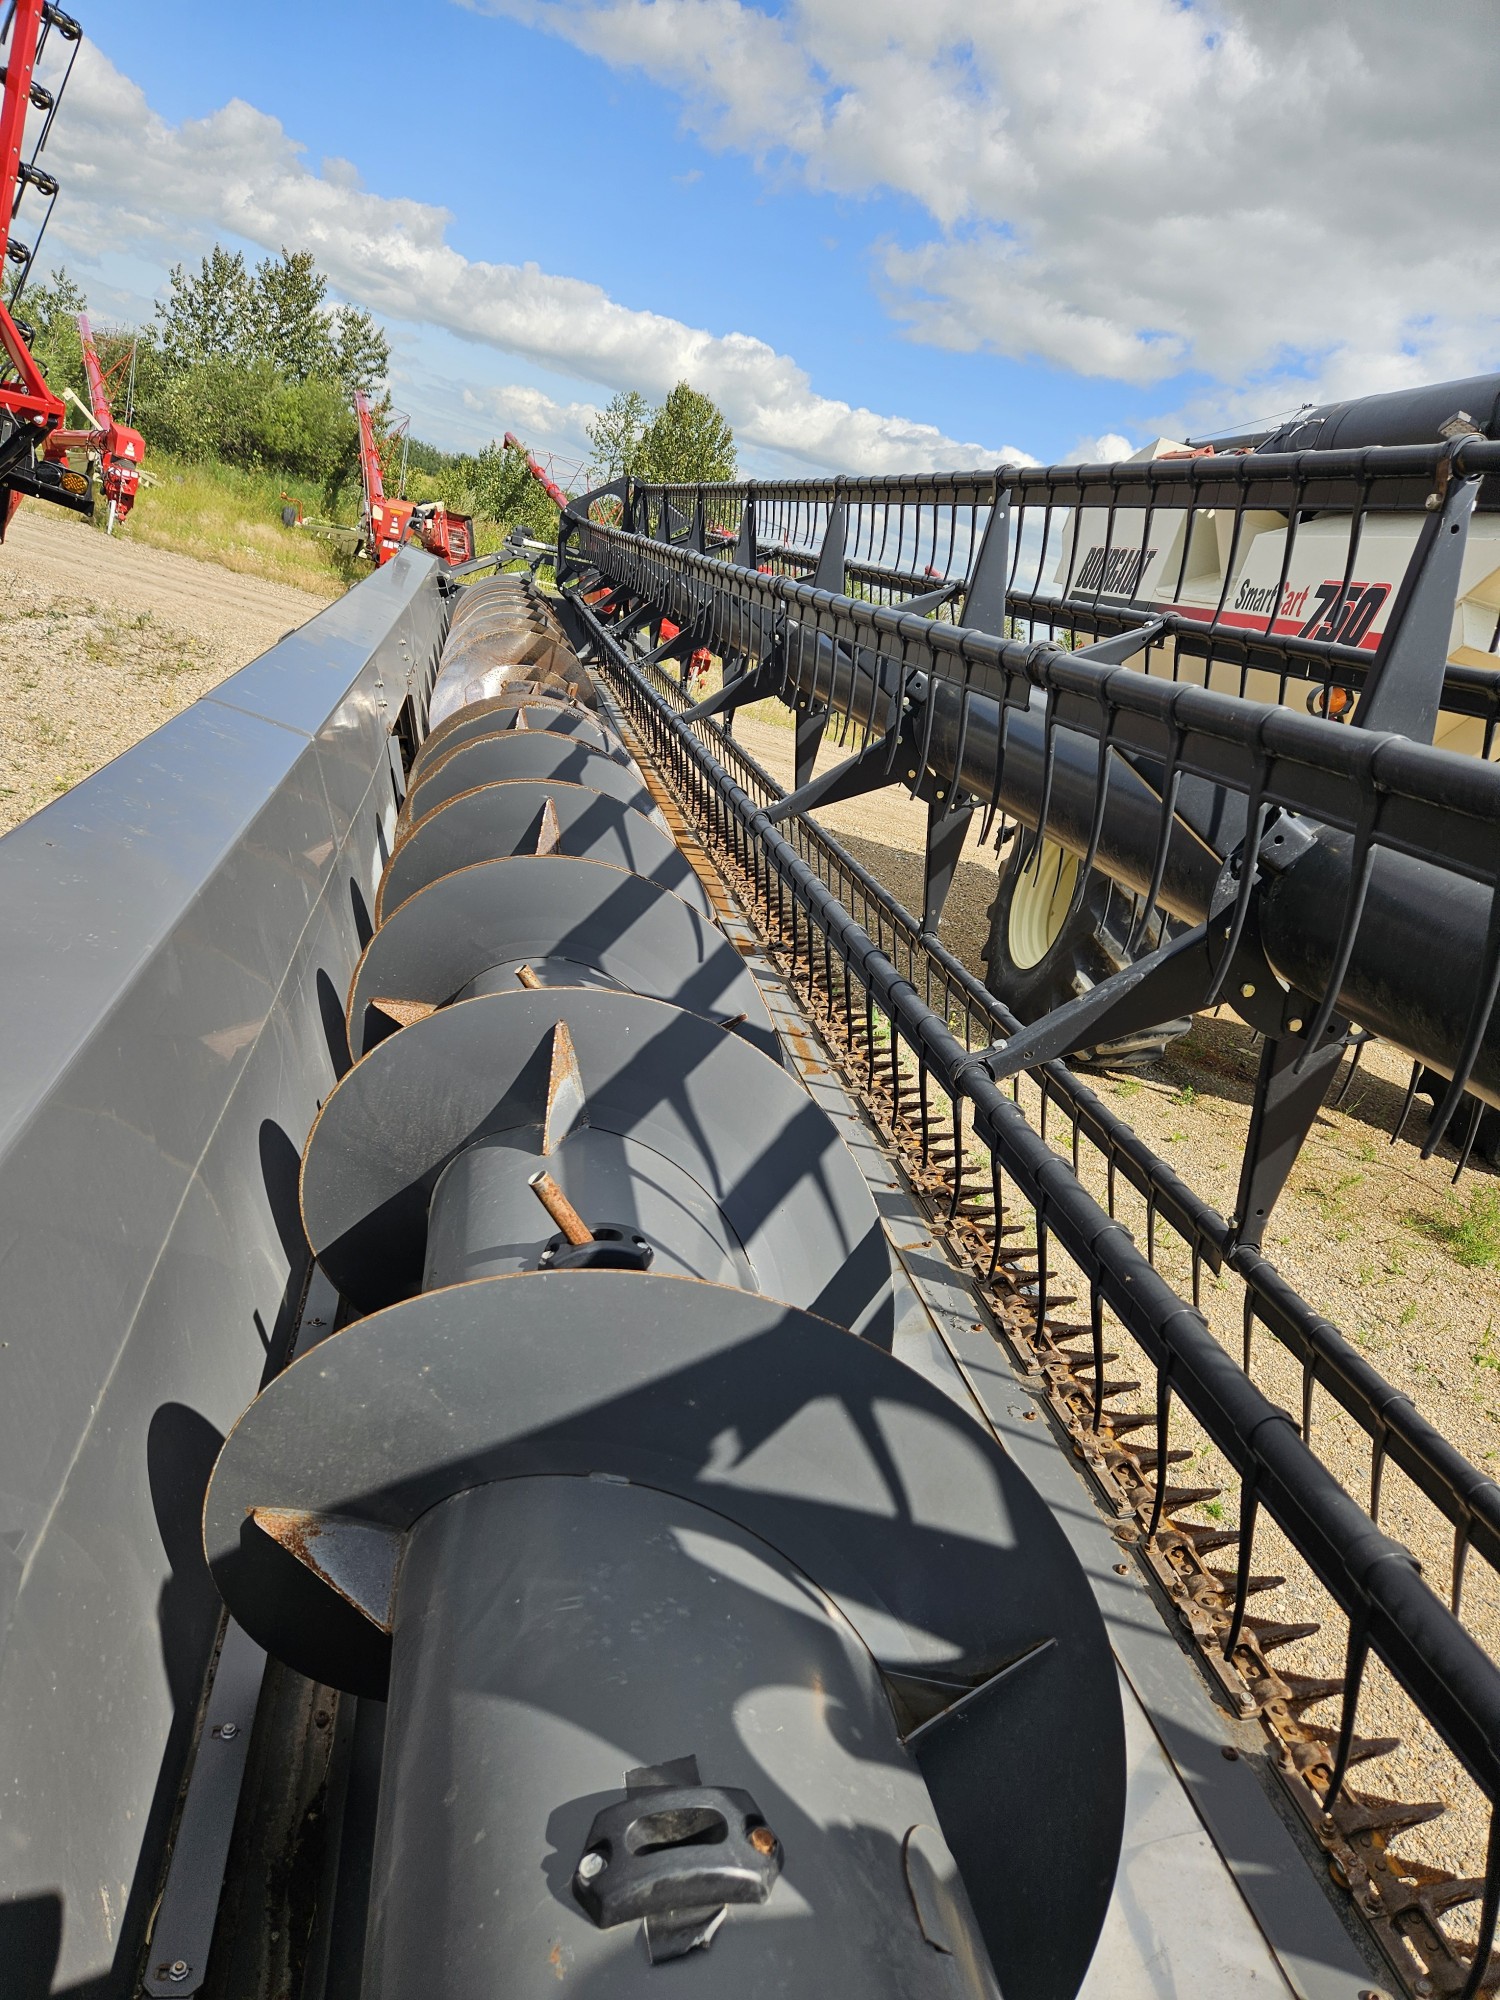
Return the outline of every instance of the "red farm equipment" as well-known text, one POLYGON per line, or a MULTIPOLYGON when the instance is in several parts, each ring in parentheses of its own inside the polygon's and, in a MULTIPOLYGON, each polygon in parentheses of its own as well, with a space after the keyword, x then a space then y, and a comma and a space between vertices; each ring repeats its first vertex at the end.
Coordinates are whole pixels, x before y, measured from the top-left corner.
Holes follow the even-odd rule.
POLYGON ((503 443, 506 449, 515 451, 525 456, 529 472, 561 512, 568 505, 568 498, 551 475, 542 465, 536 456, 510 432, 505 432, 503 443))
POLYGON ((359 426, 360 462, 364 501, 361 525, 362 546, 378 567, 389 561, 403 546, 418 545, 452 566, 474 559, 475 549, 472 517, 451 511, 441 502, 415 503, 403 497, 387 497, 372 404, 367 393, 357 392, 354 399, 359 426))
MULTIPOLYGON (((512 434, 507 432, 504 438, 505 446, 524 455, 530 472, 562 514, 566 513, 570 500, 536 456, 512 434)), ((690 683, 701 692, 707 675, 712 665, 713 655, 707 646, 698 646, 692 651, 687 670, 690 683)), ((659 657, 672 657, 671 645, 679 636, 681 628, 669 618, 662 618, 656 623, 655 634, 659 657)))
POLYGON ((119 422, 113 416, 109 392, 109 378, 133 359, 133 348, 106 372, 102 367, 88 316, 80 312, 78 322, 89 395, 88 411, 93 420, 91 429, 57 430, 48 441, 49 456, 61 450, 84 450, 99 467, 101 487, 108 503, 107 531, 112 533, 116 522, 127 518, 138 492, 145 453, 144 438, 127 422, 119 422))
POLYGON ((31 352, 32 331, 13 311, 32 269, 58 190, 57 180, 38 166, 81 40, 79 24, 48 0, 15 0, 10 12, 0 108, 0 225, 0 258, 17 268, 17 278, 0 313, 0 537, 23 496, 45 498, 91 517, 95 508, 92 477, 67 465, 68 435, 62 430, 66 413, 62 399, 49 388, 31 352), (35 69, 53 33, 70 48, 66 69, 55 91, 35 81, 35 69), (34 239, 28 245, 14 236, 13 225, 26 192, 32 189, 49 204, 34 239), (42 113, 42 122, 28 157, 24 158, 28 112, 42 113))

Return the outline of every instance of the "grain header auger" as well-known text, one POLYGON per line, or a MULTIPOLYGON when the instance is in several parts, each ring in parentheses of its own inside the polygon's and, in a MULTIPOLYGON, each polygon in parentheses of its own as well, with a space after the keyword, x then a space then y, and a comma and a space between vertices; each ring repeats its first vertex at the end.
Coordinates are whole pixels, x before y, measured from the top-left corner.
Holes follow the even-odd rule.
POLYGON ((785 1071, 764 999, 740 954, 705 913, 626 860, 662 861, 651 793, 533 589, 504 577, 460 598, 428 712, 444 714, 415 759, 373 931, 350 990, 351 1069, 324 1104, 301 1162, 301 1215, 323 1272, 364 1317, 264 1389, 224 1446, 205 1503, 206 1547, 225 1598, 245 1631, 310 1678, 389 1703, 363 1992, 457 1996, 551 1991, 558 1965, 617 1994, 653 1990, 652 1966, 715 1946, 697 1981, 717 1993, 818 1993, 836 1978, 865 1991, 983 1993, 1073 1991, 1108 1899, 1121 1810, 1117 1699, 1097 1614, 1058 1529, 1001 1452, 891 1356, 892 1272, 871 1193, 829 1119, 785 1071), (1019 1844, 1001 1803, 1027 1781, 1030 1727, 1049 1735, 1082 1706, 1095 1717, 1097 1796, 1084 1813, 1060 1799, 1019 1844), (952 1535, 859 1501, 874 1461, 843 1413, 857 1410, 883 1435, 887 1491, 948 1493, 952 1535), (630 805, 561 776, 603 758, 628 776, 630 805), (860 1860, 813 1829, 854 1814, 860 1860), (834 1713, 862 1745, 853 1780, 828 1726, 834 1713), (385 894, 398 863, 422 849, 422 881, 385 894), (561 1871, 562 1905, 531 1886, 544 1864, 561 1871), (738 1477, 704 1477, 733 1433, 738 1477), (472 837, 436 847, 429 836, 458 814, 472 837), (536 778, 536 742, 553 750, 556 777, 536 778), (1058 1950, 1058 1922, 1080 1925, 1079 1943, 1058 1950), (684 1621, 713 1640, 674 1645, 684 1621))
MULTIPOLYGON (((653 1993, 663 1974, 716 1994, 1073 1995, 1110 1904, 1124 1805, 1119 1683, 1093 1593, 1060 1525, 979 1415, 956 1367, 933 1369, 864 1169, 784 1053, 757 965, 683 855, 609 705, 529 577, 455 587, 413 550, 0 848, 0 893, 104 896, 117 916, 90 950, 141 954, 122 992, 104 975, 72 1004, 106 1016, 55 1104, 45 1061, 9 1081, 45 1100, 7 1121, 0 1210, 15 1220, 1 1436, 26 1562, 0 1667, 7 1843, 0 1851, 0 1965, 24 1968, 24 1991, 413 1994, 653 1993), (101 1438, 63 1443, 86 1358, 36 1353, 25 1248, 59 1170, 89 1212, 67 1262, 75 1310, 125 1234, 145 1282, 139 1328, 112 1362, 101 1438), (179 1714, 153 1685, 149 1645, 114 1661, 109 1704, 78 1704, 95 1634, 144 1611, 133 1561, 98 1562, 60 1588, 80 1547, 152 1548, 142 1511, 174 1550, 161 1631, 179 1714), (189 897, 178 929, 146 921, 145 902, 178 886, 160 863, 188 820, 199 854, 231 828, 223 872, 189 897), (198 1129, 219 1158, 189 1178, 219 1191, 179 1230, 159 1202, 198 1129), (231 1617, 200 1687, 213 1621, 187 1543, 200 1508, 203 1550, 231 1617), (73 865, 115 811, 140 828, 116 871, 73 865), (75 1134, 68 1160, 26 1158, 25 1135, 56 1114, 75 1134), (139 1151, 91 1192, 75 1183, 111 1131, 139 1151), (165 1063, 154 1091, 117 1008, 137 1009, 165 1063), (245 790, 277 755, 289 761, 263 810, 236 824, 245 790), (41 1502, 54 1452, 71 1462, 56 1540, 41 1502), (104 1103, 123 1047, 136 1109, 117 1126, 104 1103), (265 1297, 266 1227, 286 1247, 279 1315, 265 1297), (179 1802, 183 1725, 197 1720, 192 1776, 179 1802), (36 1705, 46 1689, 70 1714, 61 1737, 36 1705), (260 1021, 181 1040, 192 1019, 246 1020, 260 1021), (304 1234, 318 1268, 307 1291, 294 1247, 304 1234), (258 1875, 268 1809, 281 1849, 258 1875), (240 1180, 249 1148, 270 1213, 240 1180)), ((46 970, 48 941, 21 927, 29 971, 46 970)))
POLYGON ((797 790, 773 809, 779 820, 885 785, 903 784, 929 807, 924 931, 934 931, 969 826, 1013 840, 990 944, 991 989, 1032 1024, 985 1054, 997 1080, 1077 1051, 1148 1047, 1163 1025, 1225 1001, 1265 1038, 1236 1220, 1238 1240, 1252 1249, 1345 1053, 1377 1034, 1412 1057, 1414 1086, 1439 1079, 1426 1153, 1453 1127, 1465 1159, 1487 1106, 1500 1105, 1499 771, 1490 760, 1500 708, 1500 445, 1494 442, 1500 378, 1482 378, 1303 418, 1301 434, 1338 437, 1335 449, 1158 448, 1116 465, 729 487, 604 489, 626 525, 608 526, 593 495, 569 508, 562 543, 575 573, 596 573, 631 619, 666 616, 727 661, 724 688, 689 711, 693 721, 775 694, 797 712, 797 790), (814 778, 815 753, 830 726, 854 754, 814 778), (1406 428, 1433 442, 1374 442, 1406 428))

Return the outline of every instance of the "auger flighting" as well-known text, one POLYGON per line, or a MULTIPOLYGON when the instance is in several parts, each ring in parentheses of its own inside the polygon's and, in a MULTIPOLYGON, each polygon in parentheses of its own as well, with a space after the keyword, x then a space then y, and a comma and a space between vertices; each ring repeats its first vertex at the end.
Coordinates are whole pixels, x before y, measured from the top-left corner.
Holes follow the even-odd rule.
POLYGON ((652 792, 535 590, 506 577, 461 597, 349 1007, 355 1064, 324 1104, 302 1158, 301 1214, 317 1259, 360 1317, 278 1376, 245 1413, 219 1457, 204 1516, 210 1563, 236 1619, 299 1672, 389 1703, 363 1989, 371 1997, 551 1994, 561 1973, 616 1995, 655 1992, 663 1964, 713 1994, 1070 1995, 1083 1975, 1112 1883, 1123 1801, 1119 1698, 1098 1612, 1060 1530, 1009 1459, 944 1393, 892 1357, 892 1266, 870 1190, 831 1122, 785 1066, 762 991, 664 827, 652 792), (1041 1748, 1083 1712, 1096 1748, 1090 1797, 1065 1800, 1039 1782, 1041 1748))

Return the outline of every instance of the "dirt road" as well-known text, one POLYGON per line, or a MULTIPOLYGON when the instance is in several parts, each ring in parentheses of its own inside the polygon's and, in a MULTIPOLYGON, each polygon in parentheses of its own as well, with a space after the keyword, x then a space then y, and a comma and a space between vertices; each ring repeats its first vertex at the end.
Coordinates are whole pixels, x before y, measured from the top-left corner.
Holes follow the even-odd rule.
POLYGON ((0 831, 14 825, 140 739, 318 611, 328 598, 243 576, 175 553, 110 540, 81 520, 35 503, 22 506, 0 551, 0 831))

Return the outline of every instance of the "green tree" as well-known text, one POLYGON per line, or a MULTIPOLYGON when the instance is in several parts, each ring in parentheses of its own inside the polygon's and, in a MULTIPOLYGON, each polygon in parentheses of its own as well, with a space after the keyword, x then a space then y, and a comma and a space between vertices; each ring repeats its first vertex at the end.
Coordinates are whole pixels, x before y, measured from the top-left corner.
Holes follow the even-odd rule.
POLYGON ((334 313, 330 328, 332 374, 350 396, 356 390, 373 391, 384 382, 389 369, 390 349, 388 338, 369 312, 345 304, 334 313))
POLYGON ((651 418, 641 442, 639 476, 656 484, 685 484, 733 480, 737 469, 737 455, 732 429, 714 402, 683 381, 677 384, 651 418))
POLYGON ((644 396, 638 390, 617 394, 587 432, 604 478, 609 479, 639 472, 643 442, 653 414, 644 396))
POLYGON ((229 252, 216 243, 196 274, 189 274, 181 263, 171 268, 168 298, 158 305, 159 338, 164 360, 170 370, 192 369, 214 360, 247 360, 260 350, 257 334, 257 286, 240 252, 229 252))
POLYGON ((288 380, 266 359, 242 362, 219 356, 194 369, 164 372, 149 399, 140 401, 140 423, 149 444, 189 460, 216 460, 247 469, 271 468, 329 486, 352 453, 355 421, 338 384, 318 376, 301 383, 288 380))
POLYGON ((31 352, 49 385, 58 396, 68 386, 87 400, 77 315, 86 309, 85 293, 62 267, 52 270, 50 283, 31 282, 17 309, 17 315, 32 331, 31 352))
POLYGON ((472 487, 472 511, 498 524, 504 530, 520 525, 544 541, 556 539, 558 509, 530 473, 525 451, 493 441, 474 460, 472 487))
POLYGON ((255 354, 270 361, 276 370, 291 381, 302 382, 316 376, 329 377, 335 374, 333 342, 324 303, 328 284, 309 251, 289 251, 284 245, 279 258, 265 258, 253 272, 255 326, 252 343, 255 354))

